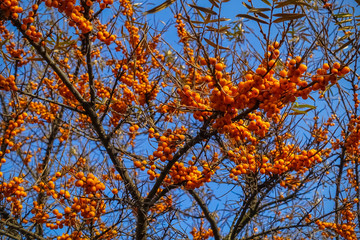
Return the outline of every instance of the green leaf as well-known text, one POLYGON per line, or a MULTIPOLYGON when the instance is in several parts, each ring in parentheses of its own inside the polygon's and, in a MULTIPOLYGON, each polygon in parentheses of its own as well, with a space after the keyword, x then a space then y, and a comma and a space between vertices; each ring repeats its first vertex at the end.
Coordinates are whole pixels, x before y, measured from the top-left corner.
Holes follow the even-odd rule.
POLYGON ((315 100, 311 95, 307 96, 312 100, 315 101, 315 100))
POLYGON ((247 8, 250 9, 254 8, 244 2, 241 3, 247 8))
POLYGON ((230 50, 229 48, 218 45, 208 39, 204 38, 205 41, 211 46, 215 48, 217 48, 218 46, 219 49, 230 50))
POLYGON ((249 9, 249 12, 255 12, 255 13, 268 11, 272 10, 269 8, 253 8, 249 9))
POLYGON ((144 12, 144 15, 149 14, 155 13, 160 11, 168 7, 176 1, 177 0, 166 0, 166 1, 159 5, 149 10, 144 12))
POLYGON ((355 40, 353 39, 352 39, 348 41, 342 45, 337 49, 333 52, 336 53, 340 51, 349 45, 355 40))
POLYGON ((192 23, 197 24, 203 24, 210 23, 219 22, 232 20, 229 18, 217 18, 219 19, 214 19, 206 21, 207 22, 203 21, 191 21, 192 23))
POLYGON ((352 21, 351 17, 350 19, 346 19, 335 23, 335 24, 339 25, 344 23, 352 21))
POLYGON ((276 8, 280 8, 290 5, 301 5, 306 6, 310 8, 314 8, 312 6, 305 2, 301 0, 286 0, 288 1, 278 2, 275 7, 276 8))
POLYGON ((226 32, 230 27, 229 26, 225 26, 218 28, 214 28, 210 26, 206 26, 206 28, 210 31, 222 33, 226 32))
POLYGON ((270 18, 265 14, 260 12, 259 12, 257 13, 256 14, 263 18, 268 19, 270 18))
POLYGON ((202 7, 190 4, 188 4, 189 6, 203 12, 213 15, 217 15, 217 13, 209 8, 202 7))
POLYGON ((311 105, 307 104, 301 104, 295 103, 293 107, 291 108, 297 108, 295 109, 301 108, 316 109, 316 106, 311 105))
POLYGON ((349 13, 342 13, 338 14, 335 14, 334 17, 339 18, 343 18, 352 17, 353 15, 349 13))
POLYGON ((295 14, 284 13, 280 13, 282 14, 274 14, 274 16, 280 17, 278 18, 273 21, 274 23, 278 23, 286 21, 293 20, 301 18, 305 16, 305 14, 299 14, 293 13, 295 14))
POLYGON ((266 0, 260 0, 269 6, 272 6, 270 2, 266 0))
POLYGON ((270 24, 264 20, 260 19, 261 18, 256 17, 246 14, 239 14, 235 16, 237 17, 241 17, 256 21, 260 23, 266 24, 270 24))
POLYGON ((291 115, 302 115, 307 114, 308 111, 303 111, 295 109, 291 109, 293 110, 293 112, 288 114, 291 115))
POLYGON ((270 19, 269 18, 266 14, 262 13, 271 10, 268 8, 252 8, 248 10, 250 11, 248 12, 252 12, 255 13, 261 17, 266 19, 270 19))
POLYGON ((209 0, 210 3, 214 6, 218 8, 219 8, 219 5, 214 1, 216 0, 209 0))
POLYGON ((340 42, 348 38, 351 38, 349 37, 353 34, 347 34, 343 36, 338 39, 338 42, 340 42))
POLYGON ((338 31, 340 31, 352 29, 355 27, 353 26, 345 26, 338 29, 338 31))

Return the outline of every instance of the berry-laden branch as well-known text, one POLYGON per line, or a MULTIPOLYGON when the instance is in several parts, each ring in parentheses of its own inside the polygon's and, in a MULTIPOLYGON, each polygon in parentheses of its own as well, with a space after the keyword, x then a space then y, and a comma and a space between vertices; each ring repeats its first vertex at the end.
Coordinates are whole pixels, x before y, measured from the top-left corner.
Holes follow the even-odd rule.
POLYGON ((56 73, 84 109, 86 113, 90 118, 95 131, 107 152, 116 169, 120 174, 125 183, 126 187, 133 197, 137 202, 141 203, 141 196, 136 186, 130 177, 124 164, 118 159, 117 154, 113 146, 110 141, 106 135, 105 131, 91 103, 87 102, 81 95, 75 87, 70 81, 66 73, 61 70, 57 63, 53 60, 42 46, 29 37, 21 27, 19 20, 12 20, 14 25, 23 35, 35 49, 39 55, 43 58, 56 73))

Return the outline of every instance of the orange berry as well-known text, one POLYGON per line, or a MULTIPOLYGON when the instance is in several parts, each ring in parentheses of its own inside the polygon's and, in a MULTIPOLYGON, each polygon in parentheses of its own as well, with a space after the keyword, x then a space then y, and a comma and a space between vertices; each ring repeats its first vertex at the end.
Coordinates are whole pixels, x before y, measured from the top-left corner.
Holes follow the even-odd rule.
POLYGON ((307 70, 307 66, 304 64, 300 64, 299 68, 298 69, 303 73, 307 70))
POLYGON ((205 59, 204 58, 200 58, 199 62, 201 66, 202 65, 207 65, 207 63, 205 59))
POLYGON ((222 71, 224 68, 225 67, 224 64, 220 63, 218 63, 215 65, 215 69, 218 71, 222 71))
POLYGON ((335 62, 333 65, 333 68, 338 69, 340 69, 341 66, 339 62, 335 62))
POLYGON ((82 180, 78 180, 75 184, 75 186, 80 187, 81 187, 85 184, 84 183, 82 180))
POLYGON ((275 49, 273 52, 273 54, 276 56, 274 57, 278 57, 280 53, 279 49, 275 49))
POLYGON ((135 167, 136 167, 140 168, 142 165, 143 164, 139 161, 134 161, 134 163, 135 167))
POLYGON ((209 58, 209 61, 211 65, 215 65, 217 62, 216 58, 209 58))
POLYGON ((38 8, 38 5, 36 4, 32 5, 33 12, 34 10, 35 12, 38 8))
POLYGON ((340 73, 344 75, 350 72, 350 68, 346 66, 342 68, 340 72, 342 72, 340 73))
POLYGON ((262 67, 260 67, 256 69, 256 73, 262 76, 264 76, 265 75, 267 71, 266 68, 262 67))
POLYGON ((324 63, 322 67, 323 69, 328 70, 330 67, 328 63, 324 63))
POLYGON ((280 73, 279 73, 281 77, 285 78, 287 76, 287 72, 284 68, 284 70, 280 71, 280 73))

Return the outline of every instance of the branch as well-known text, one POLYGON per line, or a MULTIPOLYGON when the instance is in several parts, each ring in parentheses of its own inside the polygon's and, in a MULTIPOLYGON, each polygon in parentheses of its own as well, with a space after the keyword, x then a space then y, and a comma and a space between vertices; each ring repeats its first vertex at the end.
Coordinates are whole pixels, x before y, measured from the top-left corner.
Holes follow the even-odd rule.
POLYGON ((197 202, 204 213, 206 218, 209 222, 214 235, 215 240, 219 240, 221 239, 221 235, 215 219, 212 214, 207 207, 205 202, 201 199, 197 193, 192 190, 190 190, 188 191, 195 200, 197 202))
MULTIPOLYGON (((35 239, 42 240, 47 240, 41 236, 34 233, 30 231, 23 228, 23 226, 22 226, 5 221, 0 219, 0 222, 1 224, 17 230, 23 234, 26 235, 28 235, 35 239)), ((14 238, 17 239, 19 238, 14 238)))
POLYGON ((137 187, 130 177, 126 168, 122 161, 117 158, 117 153, 114 148, 106 134, 104 129, 100 122, 96 112, 92 105, 84 99, 71 82, 65 72, 61 70, 57 64, 49 55, 46 51, 41 45, 36 43, 31 39, 25 33, 21 28, 21 24, 19 20, 12 20, 13 24, 22 34, 29 42, 33 46, 37 52, 50 66, 54 70, 58 76, 77 100, 81 104, 84 109, 86 113, 90 118, 92 122, 93 127, 106 150, 117 171, 118 171, 122 178, 125 184, 126 189, 128 190, 136 202, 140 204, 142 199, 139 191, 137 187))

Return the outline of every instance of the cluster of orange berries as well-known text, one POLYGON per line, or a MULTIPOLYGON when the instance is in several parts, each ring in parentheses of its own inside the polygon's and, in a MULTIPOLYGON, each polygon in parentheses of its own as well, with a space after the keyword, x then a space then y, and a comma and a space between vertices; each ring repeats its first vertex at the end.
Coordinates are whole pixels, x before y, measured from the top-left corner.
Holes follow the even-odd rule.
POLYGON ((105 43, 107 45, 109 45, 116 40, 116 35, 110 34, 107 30, 106 32, 106 28, 102 28, 101 30, 100 28, 97 34, 97 38, 101 41, 105 43))
POLYGON ((29 17, 23 18, 22 23, 23 21, 23 23, 21 27, 21 29, 25 31, 28 27, 28 24, 30 24, 34 22, 35 21, 34 18, 35 14, 38 9, 39 6, 37 4, 33 4, 32 7, 32 11, 29 11, 28 16, 29 17))
POLYGON ((31 212, 34 216, 30 219, 30 222, 37 223, 46 223, 50 217, 50 216, 44 209, 44 204, 38 204, 37 200, 36 202, 35 200, 33 203, 33 210, 32 208, 31 212))
POLYGON ((32 25, 32 26, 29 27, 25 32, 26 35, 35 42, 39 42, 41 37, 42 37, 42 33, 36 30, 36 27, 32 25))
POLYGON ((15 91, 19 90, 18 89, 15 82, 15 76, 13 75, 11 75, 7 78, 6 78, 1 75, 0 76, 0 90, 2 89, 6 91, 11 91, 9 90, 15 91))
POLYGON ((59 140, 60 142, 64 142, 68 139, 70 131, 69 127, 66 123, 64 126, 59 128, 59 131, 61 135, 60 134, 59 140))
MULTIPOLYGON (((317 220, 315 222, 320 230, 329 229, 333 230, 333 231, 341 236, 345 239, 348 240, 354 240, 358 239, 355 232, 355 224, 347 224, 349 223, 339 224, 333 223, 317 220)), ((326 236, 324 237, 329 237, 329 235, 327 232, 323 232, 322 235, 326 236)))
MULTIPOLYGON (((355 108, 359 108, 360 102, 359 98, 358 97, 359 94, 356 92, 353 94, 353 100, 355 104, 354 105, 355 108)), ((358 85, 354 85, 354 89, 355 91, 359 89, 358 85)))
POLYGON ((11 213, 14 215, 19 215, 21 212, 23 207, 21 203, 22 199, 22 198, 27 196, 27 192, 25 191, 24 187, 20 186, 24 181, 24 179, 20 177, 13 177, 13 179, 7 183, 8 182, 4 182, 0 184, 0 199, 2 199, 6 198, 6 202, 11 202, 11 213))
POLYGON ((18 0, 5 0, 0 2, 0 14, 3 15, 4 18, 7 19, 10 17, 14 19, 16 19, 18 18, 18 14, 23 12, 23 10, 22 8, 18 6, 19 2, 18 0))
POLYGON ((7 52, 14 58, 17 59, 17 66, 21 67, 29 62, 28 60, 24 60, 23 57, 27 55, 27 52, 24 51, 24 49, 17 49, 16 51, 15 46, 16 46, 14 42, 10 42, 10 43, 6 45, 7 52))
POLYGON ((110 98, 110 91, 111 91, 109 87, 105 87, 101 81, 95 80, 94 82, 94 86, 96 90, 97 96, 102 99, 103 98, 110 98))
MULTIPOLYGON (((28 115, 25 111, 17 116, 16 115, 14 112, 11 116, 14 119, 9 120, 9 122, 8 123, 1 126, 5 131, 5 134, 1 137, 0 138, 0 143, 5 144, 10 147, 14 147, 16 145, 15 144, 12 140, 15 136, 24 131, 25 131, 25 127, 21 127, 21 126, 28 115)), ((3 154, 0 154, 0 158, 2 155, 3 154)))
MULTIPOLYGON (((336 118, 335 117, 333 114, 330 118, 328 118, 327 122, 323 123, 322 126, 319 127, 317 121, 318 117, 314 117, 314 128, 312 132, 312 137, 313 137, 315 142, 320 143, 326 141, 328 138, 328 134, 329 132, 328 127, 331 126, 335 126, 335 123, 332 121, 336 118)), ((333 139, 330 140, 333 141, 333 139)), ((336 150, 335 148, 334 150, 336 150)))
POLYGON ((64 233, 60 236, 59 236, 55 239, 60 240, 70 240, 68 239, 75 240, 85 240, 89 238, 83 237, 83 233, 80 231, 74 231, 70 234, 66 233, 64 233))
POLYGON ((190 166, 185 168, 184 163, 175 162, 175 163, 172 167, 169 173, 170 177, 171 178, 168 177, 164 179, 164 183, 169 184, 184 184, 185 189, 193 189, 198 188, 204 184, 206 182, 210 182, 211 180, 211 176, 214 174, 217 167, 210 167, 208 163, 205 162, 202 164, 203 170, 201 173, 196 166, 194 166, 192 161, 189 162, 190 166))
MULTIPOLYGON (((359 185, 355 174, 353 169, 352 168, 348 168, 350 169, 347 169, 347 177, 349 182, 354 189, 357 190, 359 189, 359 185)), ((359 199, 358 198, 354 198, 353 202, 358 203, 359 201, 359 199)), ((350 159, 352 158, 350 157, 349 157, 350 159)))
POLYGON ((329 65, 330 64, 324 63, 322 67, 323 68, 319 68, 316 75, 312 76, 312 80, 314 84, 311 86, 312 90, 320 90, 324 91, 326 87, 329 83, 330 82, 334 85, 337 81, 337 76, 341 76, 345 75, 350 72, 350 68, 346 66, 342 67, 341 67, 340 63, 336 62, 335 62, 332 67, 331 69, 329 65), (330 70, 330 73, 327 72, 330 70))
MULTIPOLYGON (((129 33, 129 43, 135 51, 137 55, 141 56, 143 54, 141 54, 143 50, 142 47, 138 46, 138 45, 140 41, 139 28, 133 25, 132 24, 130 21, 125 21, 125 24, 124 24, 129 33)), ((139 58, 138 60, 140 60, 139 58)))
POLYGON ((173 199, 172 200, 172 195, 168 195, 170 196, 165 196, 161 197, 160 201, 158 201, 155 205, 150 208, 150 211, 157 214, 160 214, 166 211, 172 207, 173 199))
POLYGON ((123 100, 115 98, 113 98, 111 103, 110 106, 112 114, 112 116, 110 120, 110 123, 115 126, 119 123, 120 119, 124 118, 123 117, 123 114, 127 111, 128 107, 128 106, 123 100))
POLYGON ((89 172, 85 178, 85 174, 82 172, 78 172, 75 176, 77 180, 75 184, 75 186, 84 188, 84 190, 86 194, 90 194, 90 193, 94 194, 97 192, 105 190, 106 187, 95 175, 89 172))
POLYGON ((360 152, 359 148, 360 144, 360 117, 355 117, 355 115, 352 115, 350 120, 348 124, 348 130, 350 133, 349 135, 345 135, 343 131, 342 134, 342 135, 345 140, 345 146, 347 153, 352 154, 358 155, 360 152))
MULTIPOLYGON (((52 7, 57 8, 60 13, 64 12, 66 16, 70 18, 72 20, 70 21, 69 22, 69 26, 74 26, 76 25, 82 32, 84 34, 89 32, 92 31, 93 27, 90 21, 85 18, 82 12, 84 11, 83 7, 79 6, 75 6, 76 2, 76 0, 41 0, 46 3, 44 4, 48 7, 52 7)), ((86 1, 89 2, 91 5, 91 1, 86 1)))
POLYGON ((36 30, 36 27, 33 25, 29 25, 32 24, 34 21, 35 13, 37 10, 39 5, 35 4, 33 5, 32 6, 32 11, 29 11, 28 16, 28 17, 22 19, 23 24, 21 25, 21 29, 24 31, 27 36, 35 42, 39 42, 41 37, 42 37, 42 33, 36 30))
POLYGON ((151 164, 150 168, 147 172, 148 176, 149 174, 149 178, 150 180, 154 180, 156 178, 160 176, 160 174, 155 172, 156 169, 156 165, 155 164, 151 164))
MULTIPOLYGON (((0 32, 1 36, 5 39, 10 39, 14 37, 11 35, 9 29, 8 31, 5 25, 4 26, 4 21, 0 20, 0 32)), ((3 40, 0 36, 0 41, 4 41, 3 40)))
POLYGON ((194 118, 200 121, 204 121, 206 117, 211 115, 211 112, 207 112, 206 110, 209 109, 207 99, 203 98, 199 91, 198 91, 191 89, 190 85, 183 85, 185 86, 181 89, 179 88, 178 87, 177 92, 180 98, 181 99, 180 104, 190 107, 194 109, 194 115, 193 113, 194 118))
MULTIPOLYGON (((237 142, 247 140, 254 143, 257 141, 257 138, 252 135, 252 132, 260 137, 264 137, 268 131, 269 127, 270 127, 270 123, 263 120, 260 114, 261 113, 251 113, 248 115, 249 119, 248 121, 240 120, 239 121, 228 124, 223 125, 219 130, 220 133, 227 134, 229 137, 237 142)), ((222 122, 221 121, 216 123, 218 124, 222 122)))
MULTIPOLYGON (((255 154, 254 150, 254 146, 250 146, 246 149, 242 151, 238 148, 236 148, 227 152, 228 157, 236 164, 236 167, 232 169, 229 176, 234 180, 238 179, 237 175, 253 173, 258 171, 262 174, 281 174, 287 172, 296 171, 299 175, 305 172, 313 165, 322 161, 321 153, 313 149, 307 151, 305 150, 301 151, 293 145, 288 145, 286 146, 281 146, 281 152, 278 148, 269 152, 269 156, 255 154)), ((292 186, 290 178, 289 181, 283 181, 280 185, 284 187, 292 186)))
POLYGON ((123 9, 122 12, 123 15, 128 16, 132 16, 133 14, 133 8, 130 0, 121 0, 119 1, 123 9))
POLYGON ((66 86, 64 83, 60 82, 59 81, 58 88, 59 93, 67 102, 68 103, 75 102, 73 101, 74 99, 76 104, 76 100, 74 96, 71 92, 66 86))
POLYGON ((31 159, 33 156, 31 151, 26 152, 23 154, 25 154, 25 158, 23 159, 23 163, 26 165, 30 163, 31 161, 31 159))
MULTIPOLYGON (((54 182, 55 181, 58 179, 56 178, 61 176, 61 174, 62 173, 58 172, 56 174, 57 177, 53 177, 50 181, 46 182, 46 183, 42 181, 37 184, 39 185, 34 185, 33 188, 36 192, 46 192, 47 197, 48 196, 52 196, 55 199, 60 198, 58 197, 62 195, 66 198, 68 198, 70 197, 70 193, 68 191, 62 190, 59 191, 59 195, 55 190, 55 186, 56 186, 54 182)), ((40 173, 42 172, 44 167, 43 166, 42 164, 39 164, 36 170, 40 173)))
POLYGON ((275 174, 281 174, 288 171, 295 171, 300 174, 305 172, 315 164, 322 162, 321 153, 314 149, 308 150, 302 150, 302 151, 293 145, 288 145, 284 146, 281 146, 281 150, 279 149, 272 150, 269 154, 273 160, 273 163, 265 162, 263 161, 260 171, 261 173, 266 174, 272 173, 275 174))
POLYGON ((188 34, 186 28, 185 30, 185 25, 182 20, 182 16, 180 13, 176 15, 173 17, 177 19, 176 22, 177 23, 176 26, 178 35, 180 38, 180 42, 184 43, 185 46, 189 46, 189 43, 187 42, 188 38, 188 34))
POLYGON ((40 115, 41 119, 43 119, 47 122, 49 123, 55 120, 55 116, 57 109, 58 111, 58 106, 54 104, 53 103, 53 108, 51 112, 45 105, 40 102, 30 102, 29 105, 29 109, 30 111, 35 113, 38 115, 40 115))
POLYGON ((71 222, 73 221, 75 216, 80 212, 81 216, 88 221, 93 223, 99 220, 99 219, 101 215, 106 213, 105 205, 104 201, 99 199, 102 196, 98 193, 96 194, 90 194, 87 196, 79 197, 81 198, 74 197, 73 202, 74 200, 74 202, 71 207, 66 207, 65 210, 65 218, 69 220, 69 221, 64 224, 71 227, 71 222))
MULTIPOLYGON (((257 170, 258 166, 258 164, 254 155, 250 149, 241 152, 239 148, 235 148, 234 150, 229 150, 227 153, 229 159, 233 161, 236 165, 237 166, 231 169, 229 177, 235 180, 238 180, 238 176, 242 174, 248 174, 252 172, 253 173, 257 170)), ((264 160, 262 161, 267 161, 268 159, 267 157, 263 156, 264 160)))
MULTIPOLYGON (((154 100, 159 92, 159 88, 156 82, 149 83, 147 82, 145 83, 139 84, 139 85, 135 87, 135 91, 138 95, 138 96, 137 100, 140 105, 143 105, 150 101, 154 100)), ((141 79, 147 78, 147 73, 142 73, 141 79)))
POLYGON ((204 240, 209 239, 209 238, 214 236, 213 233, 212 229, 208 229, 206 230, 203 226, 204 222, 202 220, 200 228, 198 231, 196 227, 193 227, 192 231, 190 233, 193 237, 194 240, 204 240))
MULTIPOLYGON (((75 186, 84 188, 84 192, 86 195, 79 198, 75 197, 72 199, 73 203, 70 207, 65 207, 63 214, 58 209, 54 209, 52 212, 58 220, 54 223, 45 220, 49 218, 49 214, 44 212, 41 206, 35 206, 33 210, 34 214, 37 213, 33 221, 48 222, 47 226, 52 229, 56 229, 61 228, 65 225, 70 226, 75 224, 78 212, 81 212, 81 216, 89 222, 94 222, 98 220, 101 214, 106 213, 104 200, 100 200, 102 195, 100 191, 105 189, 105 185, 98 180, 93 174, 89 173, 87 177, 85 177, 83 172, 78 172, 73 179, 73 177, 69 180, 69 184, 74 179, 78 179, 75 184, 75 186)), ((63 204, 65 199, 71 202, 71 195, 69 191, 62 189, 57 193, 55 191, 55 180, 62 175, 59 171, 55 176, 47 184, 40 182, 39 186, 35 186, 33 187, 35 191, 40 192, 46 191, 46 195, 52 195, 54 199, 59 199, 63 204)))
POLYGON ((173 158, 173 153, 176 152, 177 147, 182 144, 185 139, 185 137, 184 133, 185 133, 187 129, 183 126, 182 127, 174 130, 174 131, 170 129, 167 129, 162 136, 157 132, 152 128, 149 129, 149 137, 151 138, 155 138, 158 142, 158 146, 157 150, 152 153, 154 154, 149 156, 149 160, 153 163, 154 159, 159 159, 163 162, 167 161, 167 160, 171 161, 173 158))
POLYGON ((117 239, 118 237, 117 238, 118 230, 117 232, 116 227, 110 227, 105 225, 103 222, 99 224, 99 229, 94 229, 95 234, 98 236, 98 239, 103 239, 108 240, 117 239))
MULTIPOLYGON (((195 110, 200 109, 193 117, 201 121, 209 115, 211 110, 221 111, 224 114, 214 122, 213 127, 220 131, 227 132, 223 127, 231 124, 239 109, 250 108, 259 102, 259 108, 264 110, 268 117, 272 117, 274 120, 278 119, 276 116, 287 103, 293 102, 300 96, 306 99, 312 90, 322 89, 331 82, 336 81, 336 75, 344 75, 350 71, 348 67, 340 68, 340 63, 335 63, 331 71, 331 75, 327 75, 325 70, 319 70, 317 75, 313 76, 314 83, 310 84, 300 78, 308 70, 306 65, 301 63, 301 57, 299 56, 286 62, 286 68, 279 72, 280 80, 275 78, 275 68, 279 54, 279 43, 277 41, 271 45, 262 62, 257 69, 255 73, 249 71, 245 76, 244 81, 240 82, 237 86, 233 85, 228 76, 224 76, 222 72, 226 66, 211 57, 207 62, 204 58, 200 58, 200 65, 206 65, 213 66, 213 76, 208 75, 201 77, 196 77, 198 83, 202 82, 207 84, 209 89, 213 89, 209 98, 210 104, 207 102, 207 98, 203 97, 200 93, 193 90, 191 86, 187 85, 177 91, 181 99, 181 104, 191 107, 195 110)), ((261 133, 258 135, 264 136, 265 132, 261 126, 261 133)), ((329 69, 327 64, 324 64, 324 69, 329 69)), ((255 125, 249 128, 259 129, 255 125)), ((202 93, 206 93, 202 87, 202 93)), ((263 125, 265 130, 267 124, 263 125)))
POLYGON ((63 218, 63 214, 59 212, 59 210, 58 209, 54 209, 52 212, 55 216, 57 220, 56 219, 55 223, 48 222, 46 223, 46 227, 47 227, 53 230, 54 229, 63 228, 63 221, 59 220, 63 218))

